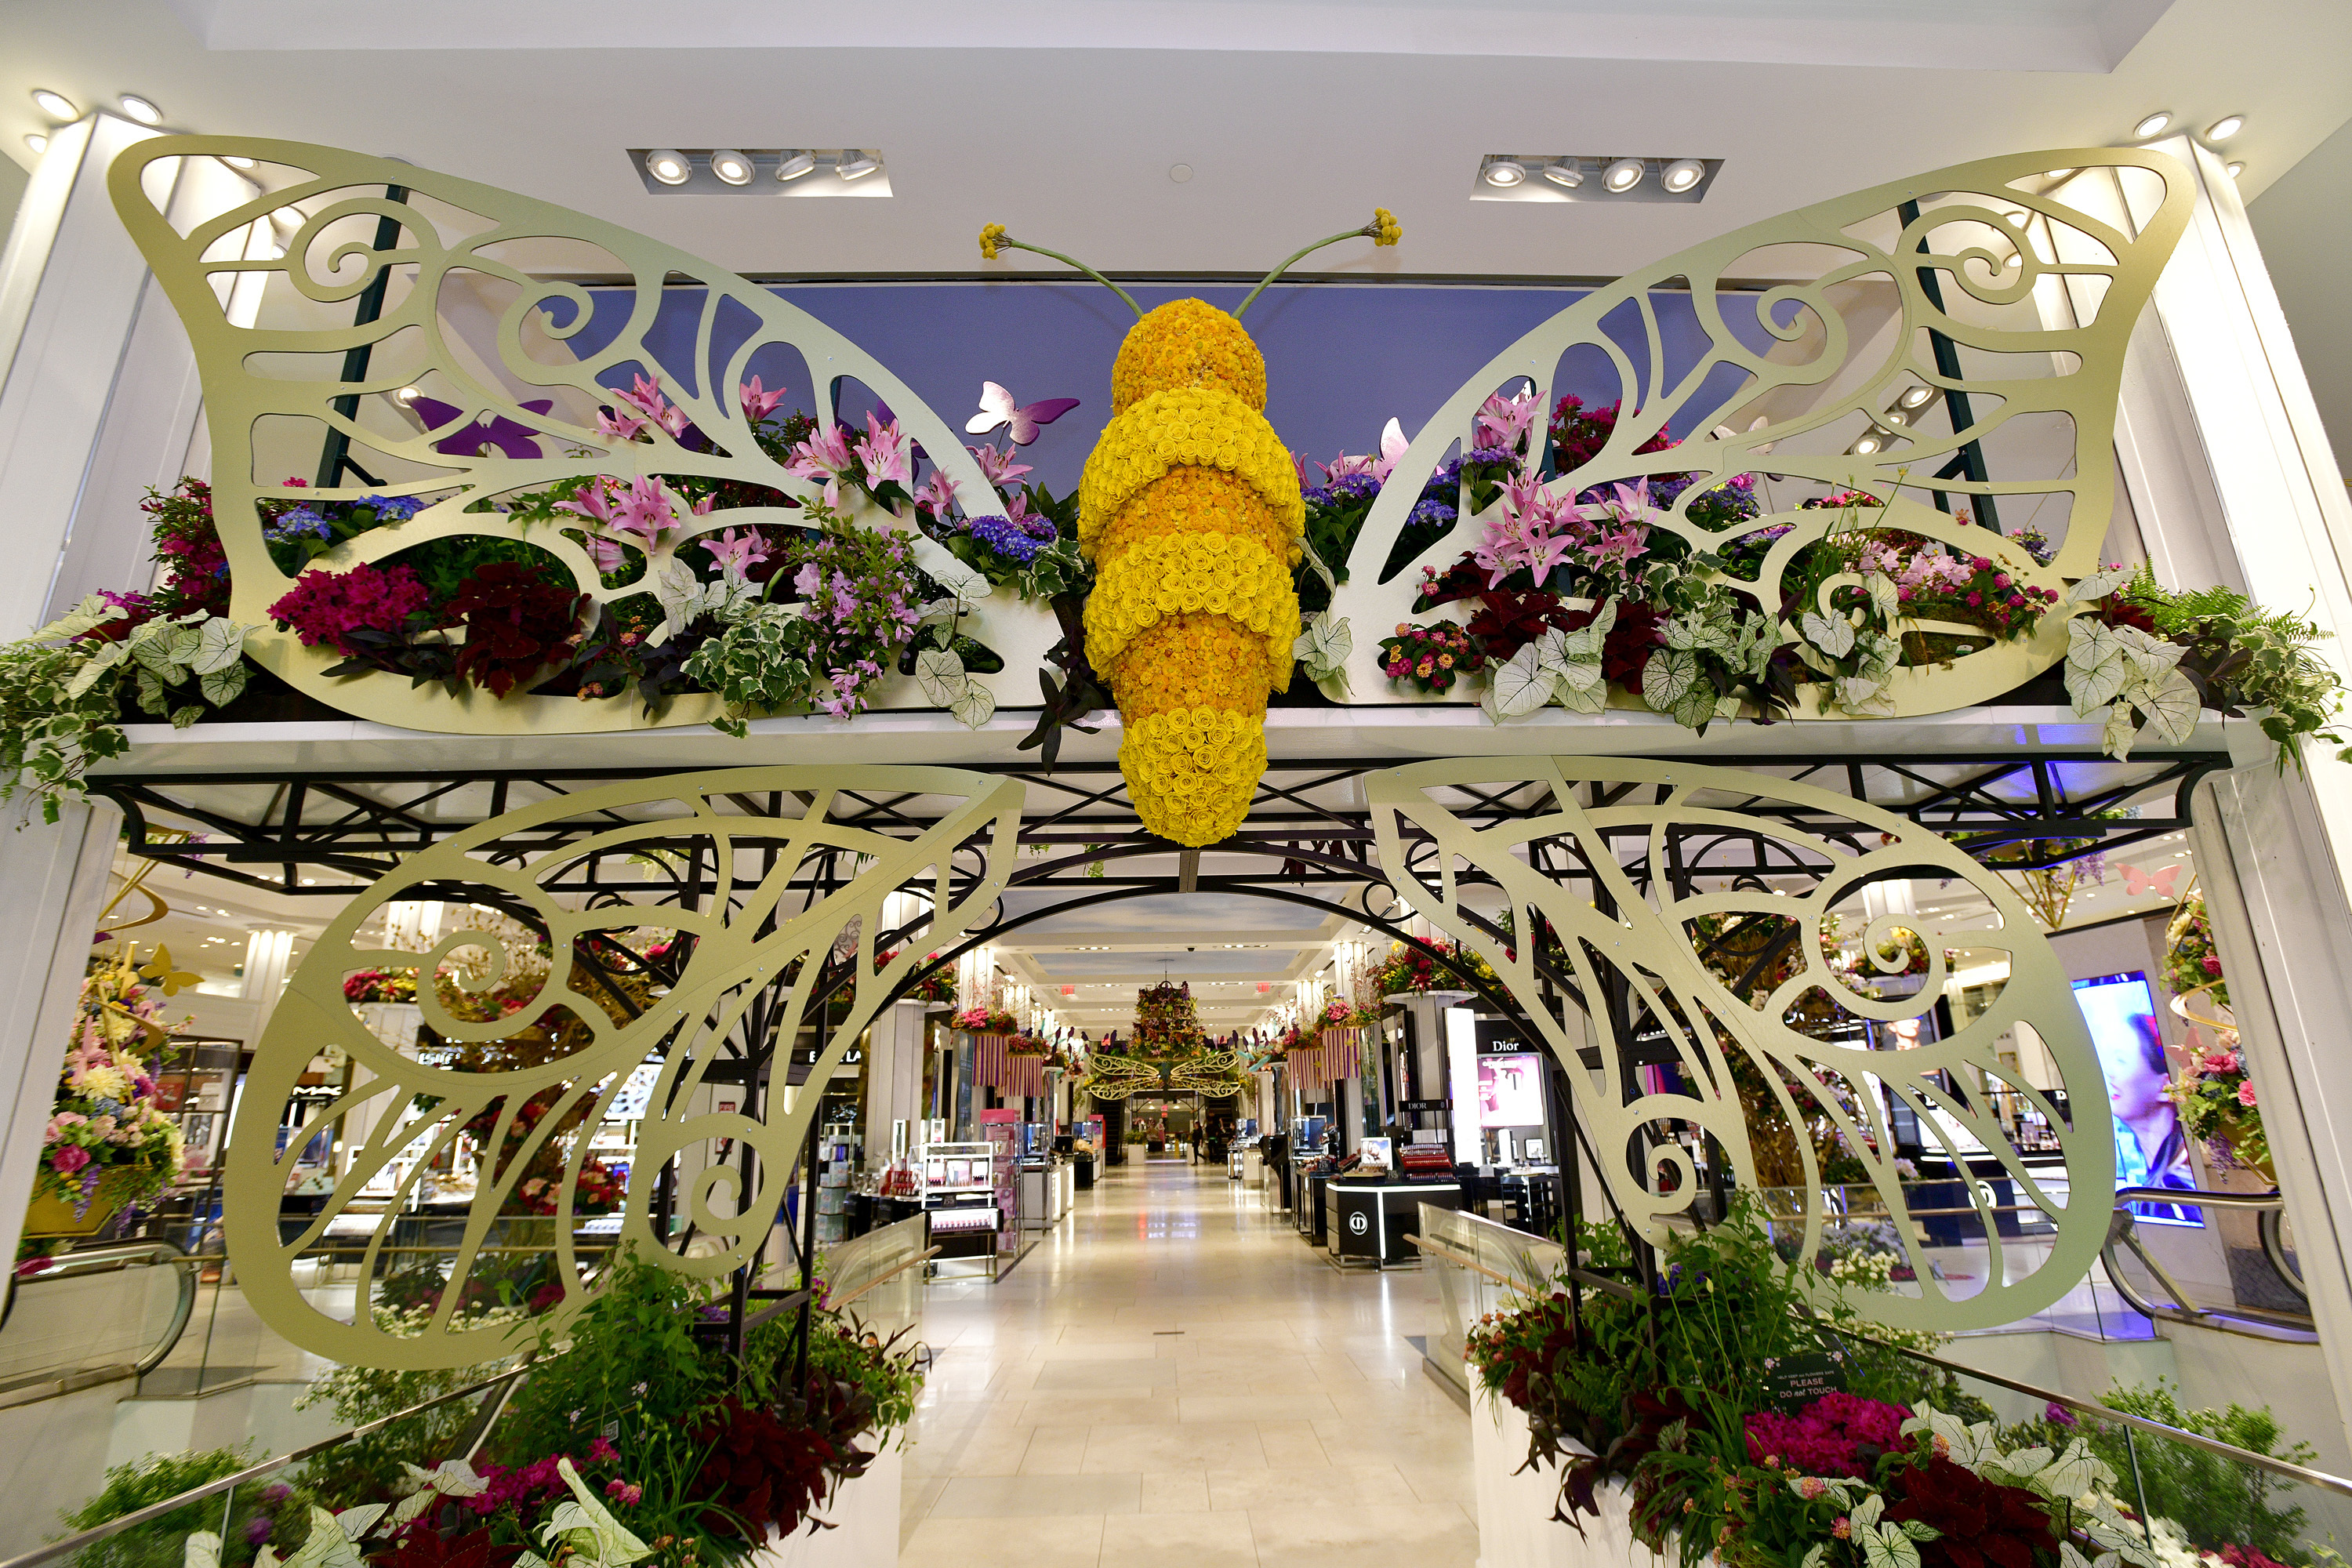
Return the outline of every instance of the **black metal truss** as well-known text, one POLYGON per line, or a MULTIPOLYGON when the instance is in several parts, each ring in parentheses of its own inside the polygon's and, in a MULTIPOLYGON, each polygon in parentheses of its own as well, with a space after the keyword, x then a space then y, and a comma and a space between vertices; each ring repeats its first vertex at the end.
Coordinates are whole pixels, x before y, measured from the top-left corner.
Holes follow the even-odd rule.
MULTIPOLYGON (((373 881, 419 850, 521 806, 614 781, 661 777, 664 769, 478 770, 455 774, 235 773, 101 776, 90 787, 123 807, 130 852, 285 895, 349 897, 350 881, 320 883, 305 870, 373 881), (189 824, 199 837, 183 841, 150 832, 162 824, 189 824), (451 811, 462 793, 473 809, 451 811)), ((2012 871, 2052 866, 2095 848, 2113 850, 2186 828, 2197 780, 2230 763, 2222 752, 2145 754, 2123 765, 2088 751, 1858 759, 1851 756, 1675 758, 1821 787, 1899 816, 2012 871)), ((1198 858, 1139 826, 1113 762, 1066 763, 1050 773, 1033 764, 972 769, 1020 779, 1031 791, 1014 887, 1080 883, 1094 888, 1196 885, 1198 858), (1192 870, 1174 875, 1126 863, 1184 854, 1192 870)), ((1276 762, 1263 781, 1244 828, 1210 852, 1262 858, 1262 871, 1222 871, 1219 883, 1360 883, 1379 879, 1370 813, 1328 797, 1361 798, 1355 782, 1397 760, 1355 759, 1305 763, 1276 762)), ((1769 874, 1776 845, 1764 825, 1843 837, 1856 827, 1852 819, 1759 796, 1721 803, 1760 819, 1746 870, 1769 874)), ((585 811, 488 841, 483 853, 500 862, 533 858, 627 822, 611 811, 585 811)), ((1480 829, 1555 810, 1549 787, 1530 784, 1454 790, 1454 813, 1480 829)), ((910 835, 931 826, 918 795, 841 791, 833 819, 878 832, 910 835)), ((588 897, 643 895, 649 884, 603 859, 584 858, 547 887, 588 897)), ((730 797, 745 816, 788 816, 785 797, 772 794, 730 797)), ((667 895, 692 900, 712 892, 709 879, 688 872, 667 895)), ((1640 786, 1593 787, 1590 805, 1621 804, 1640 786)), ((1559 876, 1580 874, 1566 861, 1547 867, 1559 876)))

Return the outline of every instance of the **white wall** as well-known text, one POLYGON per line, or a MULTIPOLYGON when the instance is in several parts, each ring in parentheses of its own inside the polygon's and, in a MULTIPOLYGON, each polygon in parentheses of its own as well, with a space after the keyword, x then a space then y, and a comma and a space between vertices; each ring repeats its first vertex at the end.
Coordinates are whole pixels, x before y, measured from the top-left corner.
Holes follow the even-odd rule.
POLYGON ((2352 450, 2352 279, 2347 279, 2347 261, 2352 261, 2352 122, 2348 122, 2251 203, 2246 209, 2332 446, 2340 454, 2352 450))

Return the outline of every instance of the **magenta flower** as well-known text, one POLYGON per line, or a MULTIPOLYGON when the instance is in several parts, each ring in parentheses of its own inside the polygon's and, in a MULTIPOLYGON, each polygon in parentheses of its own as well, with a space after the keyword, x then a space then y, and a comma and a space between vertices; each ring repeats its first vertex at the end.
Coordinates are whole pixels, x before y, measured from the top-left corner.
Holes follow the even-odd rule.
POLYGON ((785 471, 806 481, 824 481, 824 503, 828 510, 837 510, 840 504, 840 482, 852 469, 856 463, 846 431, 838 424, 820 429, 795 447, 785 471))
POLYGON ((914 500, 919 508, 944 517, 953 501, 958 487, 957 482, 940 470, 935 470, 921 487, 914 492, 914 500))
POLYGON ((761 377, 756 375, 739 388, 739 396, 744 416, 750 423, 756 425, 764 421, 781 404, 786 395, 786 388, 781 385, 772 393, 764 390, 761 377))
POLYGON ((648 429, 648 422, 628 416, 619 416, 609 410, 600 410, 598 417, 599 433, 610 439, 625 442, 635 442, 648 429))
POLYGON ((90 1163, 91 1157, 87 1150, 76 1144, 67 1144, 58 1148, 51 1157, 51 1163, 60 1173, 70 1174, 80 1170, 90 1163))
POLYGON ((1541 402, 1530 384, 1525 391, 1508 398, 1499 392, 1490 396, 1474 416, 1474 447, 1516 449, 1521 437, 1529 430, 1541 409, 1541 402))
POLYGON ((856 442, 856 456, 865 468, 866 487, 871 490, 893 480, 902 484, 912 484, 906 447, 897 420, 883 425, 871 411, 867 416, 868 435, 856 442))
POLYGON ((1017 462, 1013 450, 997 448, 992 445, 968 447, 967 450, 973 456, 983 475, 992 486, 1000 487, 1034 470, 1032 466, 1017 462))
POLYGON ((2237 1102, 2242 1107, 2252 1109, 2257 1104, 2256 1092, 2250 1079, 2239 1083, 2236 1094, 2237 1102))
POLYGON ((764 541, 756 530, 745 529, 739 535, 736 530, 729 529, 715 537, 705 537, 698 542, 711 556, 722 574, 734 576, 746 576, 751 566, 769 558, 764 541))

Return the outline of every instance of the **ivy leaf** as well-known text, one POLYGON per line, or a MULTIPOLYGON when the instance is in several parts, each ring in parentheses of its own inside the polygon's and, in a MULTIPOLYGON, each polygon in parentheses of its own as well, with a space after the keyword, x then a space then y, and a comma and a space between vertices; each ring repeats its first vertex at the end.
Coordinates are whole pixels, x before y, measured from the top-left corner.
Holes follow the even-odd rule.
POLYGON ((2080 580, 2070 587, 2064 602, 2071 605, 2086 603, 2103 598, 2130 580, 2135 575, 2131 569, 2119 567, 2096 572, 2080 580))
POLYGON ((1834 658, 1842 658, 1853 650, 1855 641, 1854 627, 1842 616, 1825 616, 1809 610, 1801 617, 1800 629, 1806 641, 1834 658))
POLYGON ((2179 670, 2171 670, 2162 683, 2152 686, 2136 703, 2147 717, 2137 739, 2164 745, 2181 745, 2190 738, 2202 708, 2194 687, 2179 670))
POLYGON ((1653 653, 1643 672, 1643 692, 1645 702, 1655 711, 1672 714, 1698 680, 1699 673, 1696 656, 1688 650, 1663 648, 1653 653))
POLYGON ((1538 669, 1538 645, 1529 644, 1521 647, 1510 659, 1494 668, 1486 701, 1490 715, 1496 722, 1534 712, 1550 700, 1555 687, 1552 678, 1538 669))
POLYGON ((226 668, 241 660, 244 643, 251 628, 223 617, 212 616, 196 628, 195 649, 187 662, 192 674, 205 676, 226 668))
POLYGON ((968 729, 978 730, 988 722, 995 710, 995 700, 992 692, 978 681, 967 677, 965 688, 947 705, 950 713, 968 729))
POLYGON ((951 650, 929 650, 919 654, 915 661, 915 678, 927 700, 939 707, 949 707, 961 697, 969 679, 961 657, 951 650))

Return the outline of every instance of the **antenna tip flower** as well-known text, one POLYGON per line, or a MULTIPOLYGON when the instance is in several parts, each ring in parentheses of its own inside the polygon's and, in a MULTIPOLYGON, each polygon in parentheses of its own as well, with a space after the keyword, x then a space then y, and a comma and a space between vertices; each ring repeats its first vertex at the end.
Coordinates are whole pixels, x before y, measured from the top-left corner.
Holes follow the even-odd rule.
POLYGON ((1377 247, 1393 247, 1401 239, 1402 228, 1394 216, 1388 209, 1376 207, 1373 220, 1361 231, 1365 236, 1373 239, 1377 247))
POLYGON ((996 259, 1002 247, 1009 241, 1006 226, 997 223, 984 225, 979 236, 979 245, 983 259, 990 260, 996 259))

